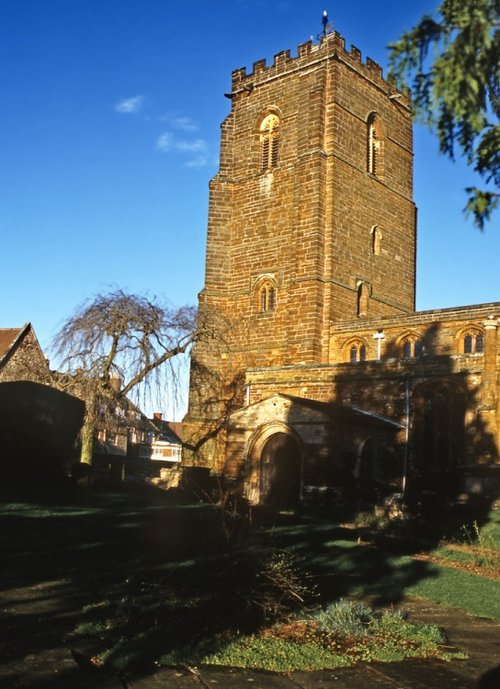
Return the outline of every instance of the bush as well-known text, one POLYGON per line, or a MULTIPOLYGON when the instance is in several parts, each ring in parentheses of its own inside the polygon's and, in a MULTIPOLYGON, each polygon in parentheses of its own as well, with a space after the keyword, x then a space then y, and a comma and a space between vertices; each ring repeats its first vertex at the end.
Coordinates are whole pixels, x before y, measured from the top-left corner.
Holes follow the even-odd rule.
POLYGON ((255 549, 233 553, 222 563, 220 600, 219 604, 225 611, 229 620, 241 630, 252 631, 285 618, 293 611, 304 605, 306 601, 312 597, 313 591, 305 582, 305 575, 300 569, 297 557, 290 552, 271 549, 260 550, 255 549))
POLYGON ((374 618, 372 609, 360 602, 354 602, 341 599, 338 601, 329 605, 324 609, 314 614, 313 618, 320 628, 324 631, 338 636, 347 637, 358 637, 368 635, 368 626, 372 623, 374 618))

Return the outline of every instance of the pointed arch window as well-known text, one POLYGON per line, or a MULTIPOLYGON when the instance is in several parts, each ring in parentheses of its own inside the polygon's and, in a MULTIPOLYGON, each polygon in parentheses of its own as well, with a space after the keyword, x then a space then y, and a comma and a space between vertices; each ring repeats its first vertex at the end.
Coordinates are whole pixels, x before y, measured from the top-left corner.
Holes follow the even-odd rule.
POLYGON ((373 255, 380 255, 381 251, 382 233, 380 229, 376 224, 371 229, 371 246, 373 255))
POLYGON ((363 362, 366 360, 366 347, 364 343, 360 341, 352 342, 349 348, 349 361, 351 364, 363 362))
POLYGON ((367 145, 367 169, 370 174, 379 178, 383 177, 384 171, 384 149, 385 137, 384 128, 380 116, 376 113, 372 113, 368 118, 367 124, 368 128, 367 145))
POLYGON ((357 285, 356 300, 356 317, 365 317, 368 313, 370 293, 371 293, 371 285, 364 281, 358 281, 357 285))
POLYGON ((404 359, 408 359, 417 358, 421 357, 423 353, 423 348, 422 341, 418 337, 414 336, 408 336, 403 339, 402 344, 402 355, 404 359))
POLYGON ((484 353, 484 337, 482 333, 474 330, 471 330, 466 332, 463 336, 462 343, 462 352, 466 354, 479 354, 484 353))
POLYGON ((258 292, 258 308, 261 313, 273 312, 276 307, 276 286, 269 280, 267 280, 260 285, 258 292))
POLYGON ((278 163, 279 145, 279 133, 280 121, 278 115, 274 114, 268 114, 263 120, 260 126, 261 163, 261 167, 262 171, 266 171, 276 167, 278 163))

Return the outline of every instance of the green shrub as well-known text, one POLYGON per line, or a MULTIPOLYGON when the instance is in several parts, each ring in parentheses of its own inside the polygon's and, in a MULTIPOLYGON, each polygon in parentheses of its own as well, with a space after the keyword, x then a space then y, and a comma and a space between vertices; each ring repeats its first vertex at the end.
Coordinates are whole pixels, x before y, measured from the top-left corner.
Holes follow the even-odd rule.
POLYGON ((340 600, 315 613, 313 619, 323 631, 345 637, 358 637, 368 635, 368 627, 373 621, 373 611, 363 603, 340 599, 340 600))
POLYGON ((219 652, 205 656, 201 662, 217 665, 228 665, 249 668, 258 668, 278 672, 302 671, 318 669, 331 669, 350 665, 350 660, 314 643, 300 643, 287 641, 277 638, 250 637, 251 638, 237 640, 229 644, 219 652))

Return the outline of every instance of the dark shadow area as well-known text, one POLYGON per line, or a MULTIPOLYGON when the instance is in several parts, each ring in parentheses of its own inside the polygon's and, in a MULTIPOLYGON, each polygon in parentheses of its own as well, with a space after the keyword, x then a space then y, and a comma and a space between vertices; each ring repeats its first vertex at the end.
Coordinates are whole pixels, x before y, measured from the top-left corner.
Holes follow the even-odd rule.
POLYGON ((63 464, 69 459, 75 441, 83 422, 85 406, 81 400, 46 385, 28 381, 0 383, 0 475, 8 479, 13 479, 38 481, 48 476, 52 481, 58 473, 62 474, 63 464))
MULTIPOLYGON (((147 607, 143 599, 149 593, 161 606, 163 593, 168 596, 171 578, 181 607, 186 607, 186 615, 172 606, 169 613, 178 633, 185 622, 187 630, 192 630, 198 610, 189 606, 190 572, 197 569, 199 581, 203 580, 204 560, 212 549, 220 551, 222 536, 211 525, 211 509, 203 506, 189 505, 160 491, 146 490, 117 493, 78 490, 68 485, 63 491, 2 485, 0 506, 2 566, 0 574, 0 597, 2 608, 2 675, 12 669, 31 687, 38 686, 31 675, 35 669, 30 658, 46 654, 48 666, 54 648, 58 648, 62 657, 69 658, 70 649, 83 642, 70 636, 78 624, 85 620, 84 607, 90 604, 98 619, 104 605, 114 609, 119 618, 119 602, 137 594, 141 600, 141 607, 147 607), (186 558, 191 558, 191 564, 181 565, 186 558)), ((140 624, 147 628, 151 618, 144 615, 140 624)), ((153 623, 151 630, 153 637, 158 630, 153 623)))
MULTIPOLYGON (((405 356, 406 351, 400 342, 389 342, 381 360, 341 365, 335 375, 335 401, 389 418, 408 426, 407 437, 404 428, 393 438, 367 431, 365 438, 355 438, 358 447, 345 448, 331 458, 338 477, 339 498, 343 519, 354 520, 361 511, 377 510, 397 517, 386 526, 390 532, 403 515, 408 537, 414 536, 419 542, 426 540, 431 548, 442 536, 452 536, 462 525, 475 521, 479 527, 486 523, 493 503, 500 493, 500 472, 498 450, 494 435, 487 423, 488 418, 494 419, 494 404, 490 402, 482 355, 458 355, 452 351, 442 354, 441 323, 433 323, 421 336, 419 346, 412 349, 413 356, 405 356), (482 383, 477 380, 482 374, 482 383)), ((334 448, 337 440, 332 436, 331 444, 334 448)))
POLYGON ((489 670, 481 676, 477 684, 477 689, 496 689, 500 684, 500 665, 489 670))
POLYGON ((154 673, 159 656, 170 653, 174 665, 177 651, 201 641, 213 648, 224 646, 237 632, 251 632, 297 606, 324 604, 347 595, 372 599, 378 605, 387 605, 402 598, 409 584, 435 575, 433 565, 359 541, 360 530, 333 525, 330 521, 257 509, 252 512, 253 527, 234 510, 227 512, 217 504, 187 503, 182 494, 142 488, 113 492, 68 487, 64 492, 2 487, 0 517, 2 640, 3 665, 0 678, 7 678, 8 685, 40 689, 57 685, 53 676, 49 680, 42 670, 57 667, 77 685, 86 674, 75 666, 75 653, 85 667, 97 653, 106 655, 106 666, 97 676, 107 671, 118 679, 154 673), (285 598, 300 582, 304 583, 300 601, 285 598), (280 588, 276 582, 287 576, 291 588, 280 588))
POLYGON ((293 552, 303 561, 316 587, 323 604, 345 597, 354 596, 371 599, 375 606, 386 606, 398 603, 404 598, 406 590, 421 579, 435 576, 436 568, 429 563, 415 560, 402 554, 399 544, 393 544, 392 548, 385 542, 382 547, 374 543, 363 542, 360 535, 364 530, 337 526, 331 522, 303 517, 294 524, 290 522, 291 518, 283 517, 272 526, 272 538, 277 547, 293 552))
POLYGON ((131 672, 152 673, 158 657, 188 644, 209 640, 222 643, 236 631, 252 631, 298 603, 295 599, 286 602, 287 592, 275 591, 274 573, 285 572, 267 538, 231 530, 232 542, 228 542, 227 518, 217 506, 185 502, 184 496, 145 488, 112 493, 95 489, 83 490, 68 486, 64 491, 3 486, 1 492, 0 519, 0 547, 2 551, 2 569, 0 575, 0 601, 2 608, 1 654, 4 662, 0 677, 14 686, 38 687, 53 686, 46 676, 54 665, 74 672, 74 657, 90 658, 107 650, 108 671, 117 672, 124 664, 131 672))
POLYGON ((267 507, 278 509, 292 509, 297 507, 299 503, 301 472, 301 460, 300 449, 293 437, 284 433, 275 433, 266 441, 261 454, 261 493, 264 502, 267 507))

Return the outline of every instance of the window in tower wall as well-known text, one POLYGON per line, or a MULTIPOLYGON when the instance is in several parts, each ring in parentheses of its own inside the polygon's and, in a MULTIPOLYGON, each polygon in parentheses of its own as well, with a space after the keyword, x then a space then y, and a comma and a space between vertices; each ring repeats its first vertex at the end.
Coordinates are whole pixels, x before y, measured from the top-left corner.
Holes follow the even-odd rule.
POLYGON ((378 177, 383 177, 383 165, 384 139, 383 126, 379 116, 373 112, 368 119, 367 163, 368 172, 372 175, 378 177))
POLYGON ((270 283, 266 281, 261 287, 259 291, 259 309, 261 313, 271 312, 275 310, 276 304, 276 290, 274 286, 270 283))
POLYGON ((265 171, 276 167, 278 163, 279 141, 279 117, 273 113, 264 118, 260 127, 261 161, 261 169, 265 171))
POLYGON ((375 224, 371 229, 371 246, 373 255, 381 255, 381 248, 382 234, 380 228, 375 224))

